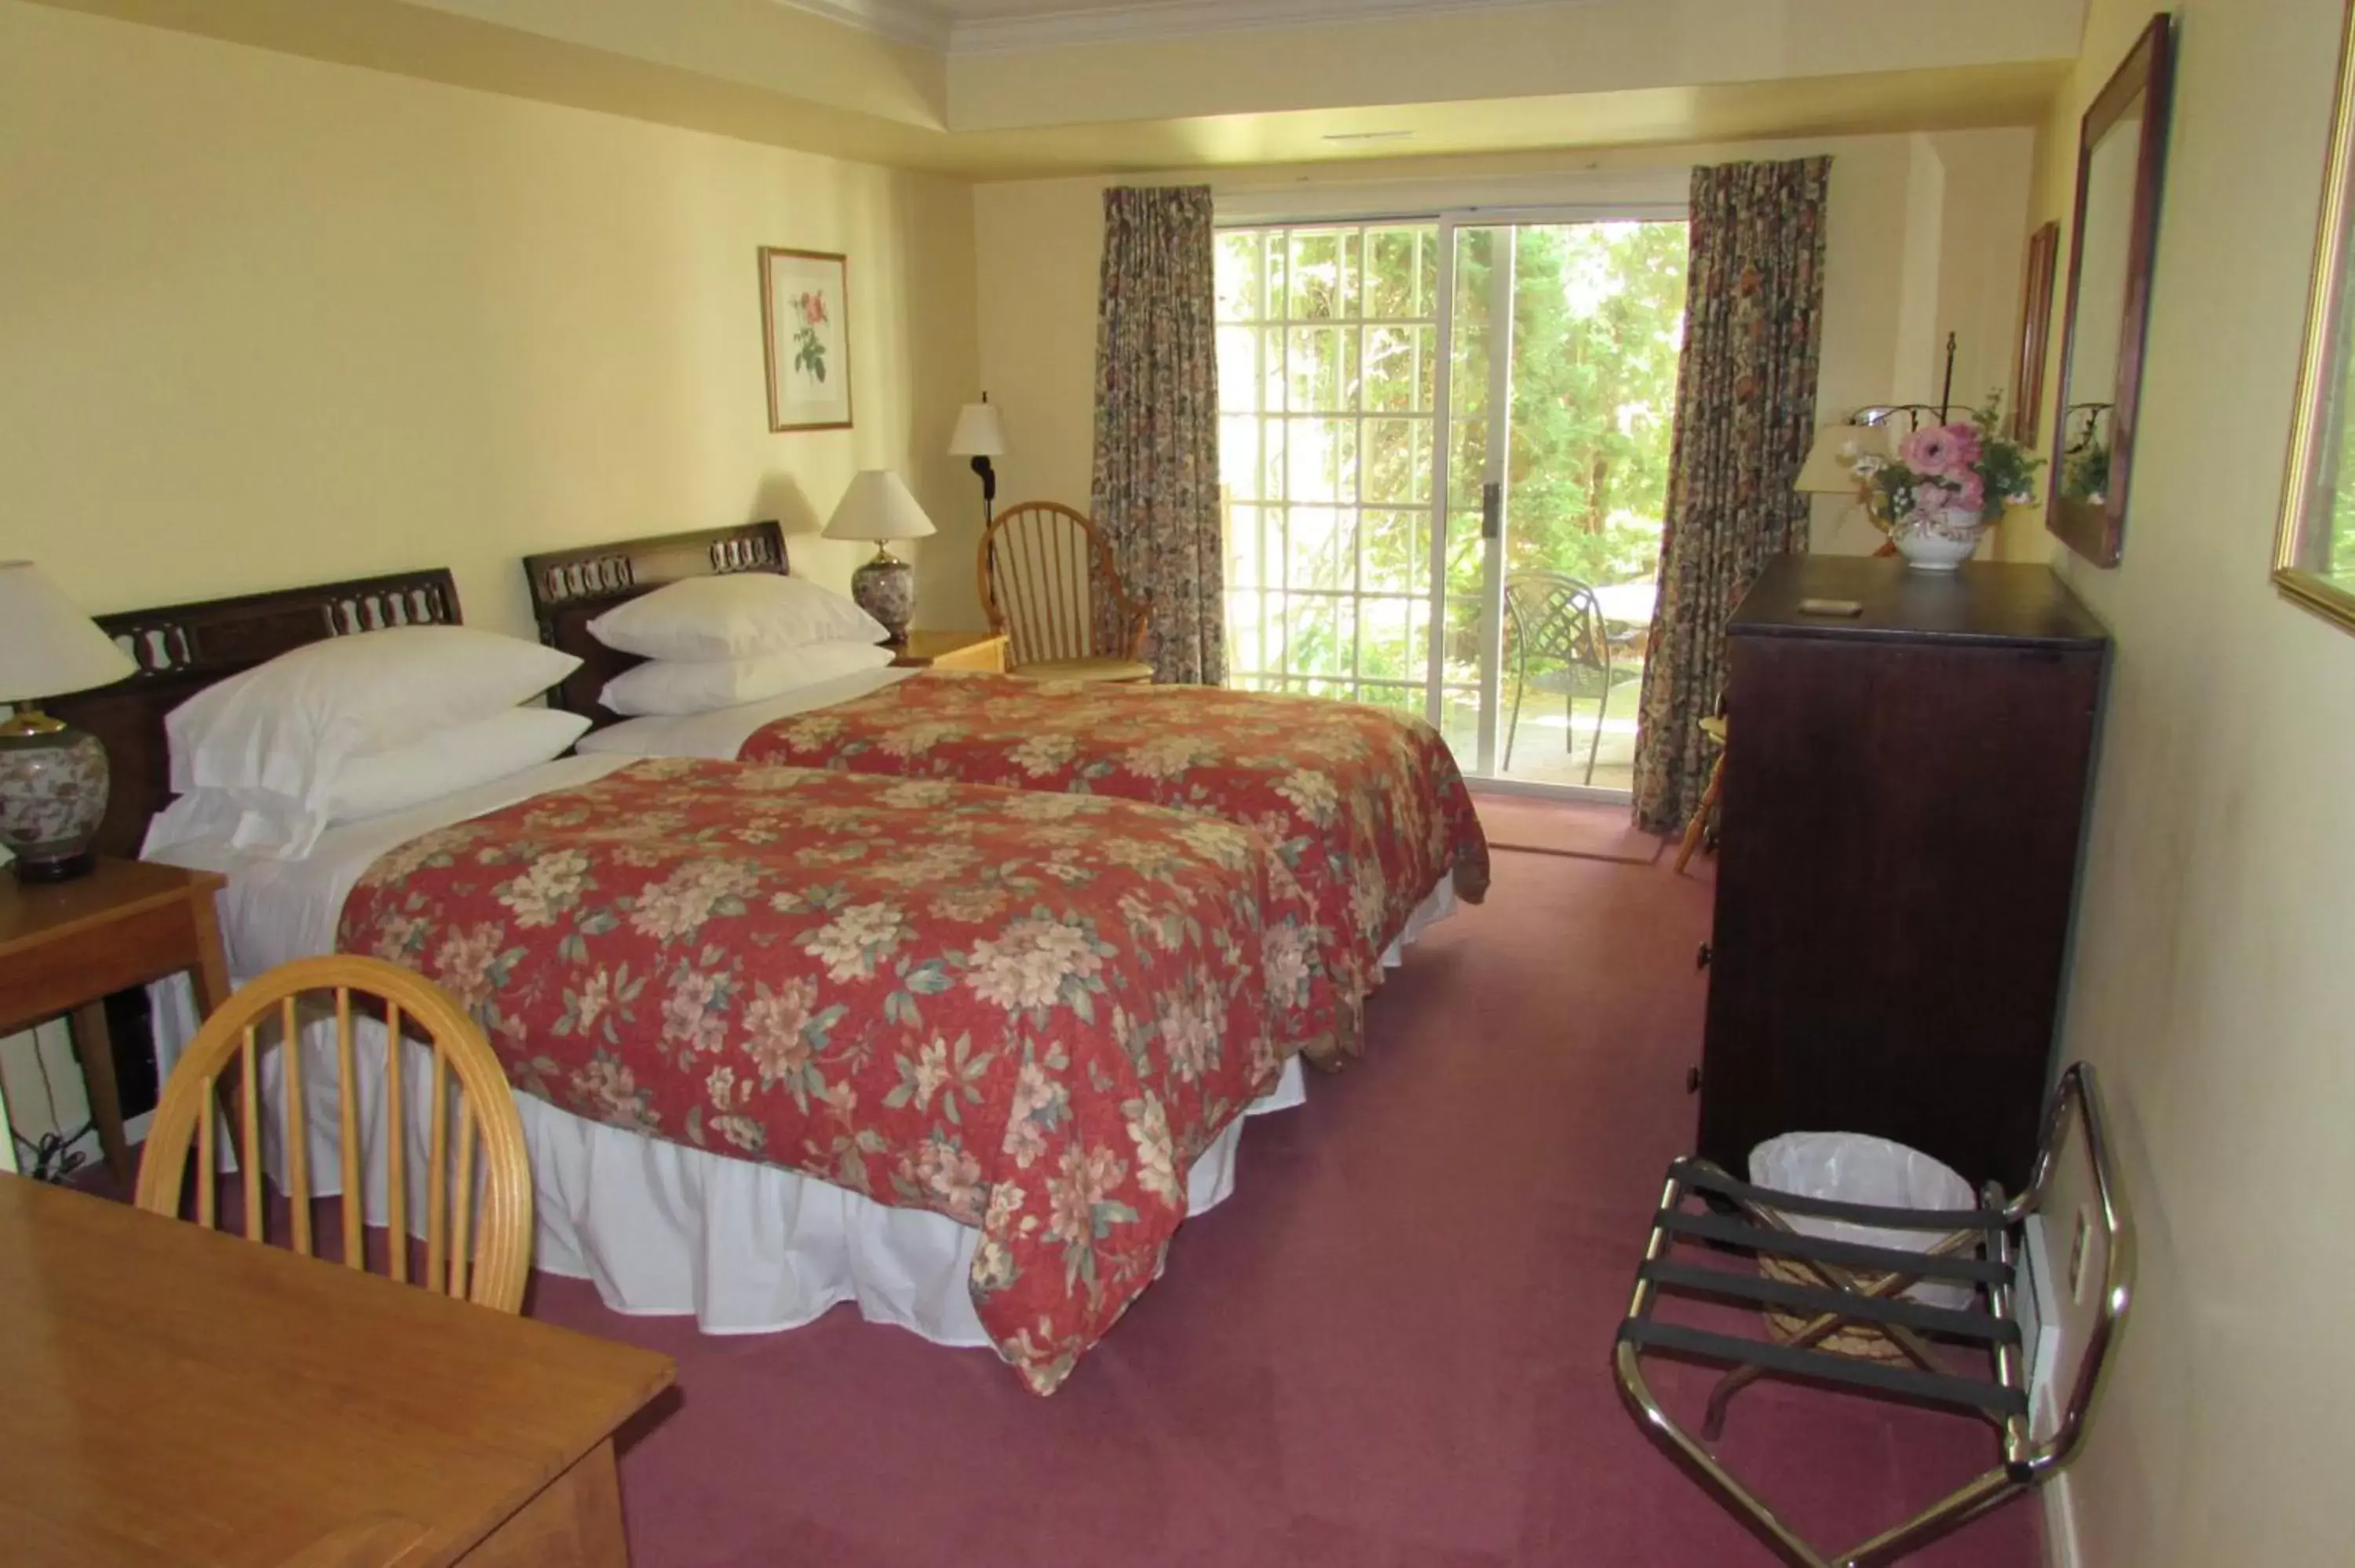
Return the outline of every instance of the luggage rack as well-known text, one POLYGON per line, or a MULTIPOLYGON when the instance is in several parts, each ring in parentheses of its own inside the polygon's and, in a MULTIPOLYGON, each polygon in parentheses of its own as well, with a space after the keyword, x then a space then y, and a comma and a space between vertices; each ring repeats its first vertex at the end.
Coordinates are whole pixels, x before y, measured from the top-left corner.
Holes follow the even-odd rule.
POLYGON ((1859 1568, 1902 1556, 2049 1478, 2073 1458, 2131 1293, 2132 1232, 2111 1167, 2092 1066, 2080 1062, 2064 1072, 2051 1102, 2030 1186, 2010 1199, 1990 1181, 1975 1210, 1911 1210, 1813 1198, 1755 1186, 1703 1160, 1673 1162, 1614 1351, 1618 1381, 1631 1414, 1708 1489, 1797 1568, 1859 1568), (1819 1552, 1721 1464, 1707 1446, 1720 1436, 1732 1395, 1762 1376, 1781 1376, 1979 1414, 1996 1429, 1998 1454, 1992 1467, 1907 1520, 1836 1555, 1819 1552), (2027 1355, 2019 1321, 2025 1222, 2046 1208, 2062 1177, 2062 1153, 2078 1151, 2093 1218, 2070 1266, 2101 1281, 2090 1312, 2062 1312, 2060 1358, 2076 1369, 2051 1434, 2038 1439, 2031 1418, 2027 1355), (1710 1298, 1805 1315, 1805 1324, 1784 1343, 1663 1322, 1653 1309, 1669 1293, 1710 1298), (1697 1437, 1665 1411, 1643 1374, 1646 1351, 1724 1365, 1697 1437), (1911 1250, 1797 1234, 1785 1218, 1795 1214, 1931 1235, 1926 1249, 1911 1250), (1810 1283, 1674 1261, 1677 1243, 1700 1243, 1778 1259, 1810 1283), (1837 1332, 1861 1327, 1886 1338, 1907 1364, 1887 1364, 1817 1348, 1837 1332), (1922 1280, 1967 1286, 1981 1304, 1955 1309, 1903 1298, 1902 1291, 1922 1280), (1986 1353, 1990 1375, 1958 1374, 1938 1352, 1937 1340, 1986 1353))

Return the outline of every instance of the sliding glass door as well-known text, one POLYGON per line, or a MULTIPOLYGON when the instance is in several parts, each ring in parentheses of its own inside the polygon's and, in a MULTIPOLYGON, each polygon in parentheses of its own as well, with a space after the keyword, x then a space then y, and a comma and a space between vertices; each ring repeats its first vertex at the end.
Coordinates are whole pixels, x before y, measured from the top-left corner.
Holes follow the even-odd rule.
POLYGON ((1222 231, 1219 270, 1222 473, 1228 502, 1230 662, 1234 684, 1380 703, 1423 714, 1442 727, 1468 773, 1522 784, 1625 789, 1664 488, 1683 298, 1683 223, 1550 219, 1535 215, 1503 222, 1447 216, 1409 222, 1263 227, 1222 231))

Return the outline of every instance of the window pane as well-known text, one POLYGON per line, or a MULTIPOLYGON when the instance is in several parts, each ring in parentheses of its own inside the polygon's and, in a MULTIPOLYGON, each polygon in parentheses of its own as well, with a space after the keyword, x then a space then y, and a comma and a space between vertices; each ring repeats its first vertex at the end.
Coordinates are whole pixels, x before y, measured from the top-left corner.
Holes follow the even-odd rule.
POLYGON ((1361 599, 1358 603, 1361 675, 1402 679, 1407 674, 1410 662, 1410 604, 1405 599, 1361 599))
POLYGON ((1288 336, 1288 407, 1292 411, 1351 412, 1357 408, 1359 378, 1357 366, 1359 333, 1353 329, 1327 327, 1293 328, 1288 336))
POLYGON ((1287 333, 1281 326, 1263 329, 1261 335, 1262 358, 1258 373, 1260 383, 1260 408, 1264 412, 1283 412, 1289 407, 1286 396, 1287 333))
POLYGON ((1229 658, 1231 669, 1240 671, 1256 671, 1262 667, 1260 613, 1260 595, 1257 591, 1239 590, 1228 594, 1229 658))
POLYGON ((1260 420, 1249 415, 1231 415, 1220 418, 1220 482, 1231 502, 1257 500, 1260 495, 1261 467, 1259 452, 1260 420))
POLYGON ((1356 248, 1345 244, 1342 234, 1330 230, 1295 232, 1290 241, 1290 315, 1296 320, 1328 320, 1353 313, 1349 285, 1355 275, 1355 266, 1348 264, 1347 253, 1356 248))
POLYGON ((1403 318, 1415 314, 1419 258, 1418 231, 1409 228, 1369 231, 1366 238, 1365 313, 1369 318, 1403 318))
POLYGON ((1290 671, 1296 674, 1347 676, 1351 669, 1355 620, 1350 601, 1340 598, 1295 599, 1290 618, 1292 639, 1290 671))
POLYGON ((1424 512, 1369 509, 1361 514, 1360 529, 1364 551, 1360 581, 1364 592, 1419 593, 1428 574, 1428 514, 1424 512))
POLYGON ((1253 505, 1231 504, 1228 514, 1226 574, 1229 587, 1236 589, 1255 588, 1261 585, 1259 533, 1263 509, 1253 505))
POLYGON ((1248 327, 1220 326, 1216 331, 1220 408, 1224 412, 1249 413, 1258 409, 1261 384, 1256 357, 1258 333, 1248 327))
POLYGON ((1402 419, 1369 419, 1364 422, 1365 442, 1363 500, 1370 503, 1410 503, 1415 499, 1416 486, 1415 462, 1418 431, 1428 433, 1428 421, 1402 419))
POLYGON ((1217 240, 1216 281, 1218 320, 1221 322, 1256 320, 1262 315, 1263 238, 1261 230, 1232 230, 1220 233, 1217 240))
POLYGON ((1289 509, 1285 584, 1296 593, 1303 589, 1330 592, 1349 590, 1354 582, 1354 510, 1295 505, 1289 509))
POLYGON ((1355 420, 1297 418, 1286 421, 1290 450, 1287 476, 1287 500, 1327 503, 1356 499, 1344 483, 1355 480, 1355 420))
POLYGON ((1407 411, 1415 407, 1417 374, 1415 328, 1372 326, 1364 329, 1362 379, 1366 409, 1369 412, 1407 411))

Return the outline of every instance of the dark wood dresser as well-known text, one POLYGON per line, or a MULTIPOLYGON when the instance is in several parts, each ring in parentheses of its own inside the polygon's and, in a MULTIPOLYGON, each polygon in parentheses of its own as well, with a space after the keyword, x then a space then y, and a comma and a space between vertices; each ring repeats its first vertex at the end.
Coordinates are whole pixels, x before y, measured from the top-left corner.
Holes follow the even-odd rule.
POLYGON ((1894 559, 1794 555, 1771 564, 1730 622, 1729 727, 1700 1115, 1700 1151, 1741 1174, 1756 1142, 1788 1130, 1876 1133, 1931 1153, 1977 1184, 1991 1177, 2015 1190, 2028 1176, 2051 1056, 2108 642, 2105 630, 2045 567, 1971 563, 1952 575, 1912 571, 1894 559), (1802 609, 1804 599, 1855 600, 1862 611, 1848 618, 1802 609))

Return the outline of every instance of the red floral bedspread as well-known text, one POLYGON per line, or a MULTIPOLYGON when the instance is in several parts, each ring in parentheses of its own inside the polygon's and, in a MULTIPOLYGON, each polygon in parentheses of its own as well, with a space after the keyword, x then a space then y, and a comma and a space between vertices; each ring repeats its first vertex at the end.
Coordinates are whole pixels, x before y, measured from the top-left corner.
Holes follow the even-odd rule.
POLYGON ((1258 836, 1220 821, 1123 802, 709 761, 655 759, 413 840, 371 864, 343 907, 338 946, 416 968, 453 991, 484 1023, 517 1088, 590 1118, 805 1172, 891 1205, 929 1209, 981 1230, 969 1284, 982 1325, 1034 1391, 1050 1393, 1154 1277, 1186 1211, 1188 1167, 1245 1105, 1273 1086, 1308 1015, 1307 913, 1295 885, 1258 836))
POLYGON ((1209 814, 1265 832, 1306 890, 1325 939, 1324 966, 1337 982, 1339 1012, 1324 1033, 1342 1054, 1358 1049, 1358 1004, 1381 980, 1380 955, 1401 934, 1413 909, 1451 873, 1460 896, 1479 902, 1490 880, 1487 842, 1456 764, 1439 734, 1424 722, 1371 705, 1203 687, 1034 681, 977 673, 926 672, 851 701, 776 721, 753 734, 739 753, 741 759, 1043 790, 1119 796, 1209 814))

